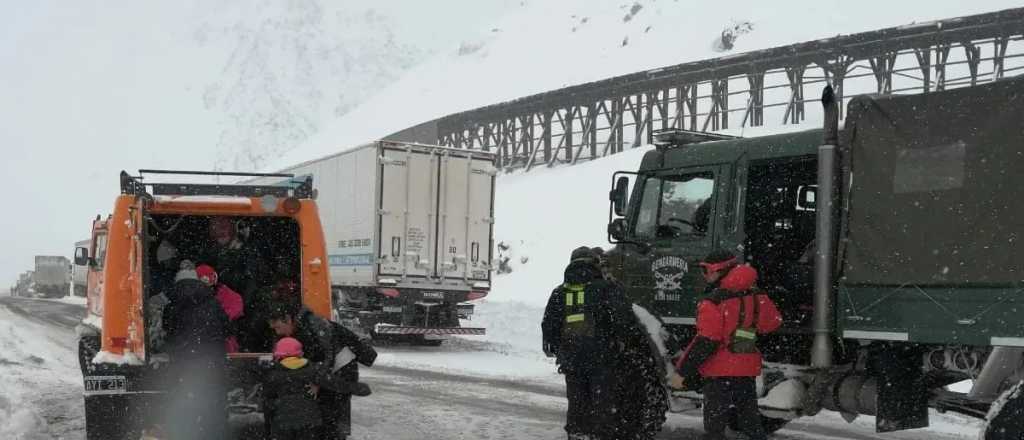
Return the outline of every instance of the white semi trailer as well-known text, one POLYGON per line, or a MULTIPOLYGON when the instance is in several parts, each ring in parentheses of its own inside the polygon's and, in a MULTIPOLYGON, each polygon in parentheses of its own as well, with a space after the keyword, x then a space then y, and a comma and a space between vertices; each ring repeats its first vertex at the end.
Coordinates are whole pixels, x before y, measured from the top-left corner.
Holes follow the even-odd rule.
POLYGON ((462 326, 460 321, 471 319, 474 306, 469 302, 481 298, 489 293, 491 278, 494 184, 496 173, 494 154, 411 143, 380 141, 282 170, 295 176, 294 180, 278 184, 292 184, 312 175, 317 183, 317 199, 327 243, 337 319, 350 328, 359 329, 376 338, 383 337, 436 345, 451 335, 483 335, 485 328, 462 326))

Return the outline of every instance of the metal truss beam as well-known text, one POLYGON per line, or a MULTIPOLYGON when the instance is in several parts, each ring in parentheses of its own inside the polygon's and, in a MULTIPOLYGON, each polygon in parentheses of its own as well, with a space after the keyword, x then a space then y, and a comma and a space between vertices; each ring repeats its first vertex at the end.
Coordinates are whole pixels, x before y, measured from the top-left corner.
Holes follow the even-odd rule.
POLYGON ((1003 11, 866 32, 645 71, 548 92, 443 117, 437 121, 439 145, 496 152, 499 166, 507 169, 546 166, 594 159, 651 143, 655 129, 675 128, 706 131, 734 130, 765 125, 767 121, 798 125, 807 121, 807 89, 832 84, 840 101, 861 93, 928 93, 997 79, 1024 71, 1024 7, 1003 11))

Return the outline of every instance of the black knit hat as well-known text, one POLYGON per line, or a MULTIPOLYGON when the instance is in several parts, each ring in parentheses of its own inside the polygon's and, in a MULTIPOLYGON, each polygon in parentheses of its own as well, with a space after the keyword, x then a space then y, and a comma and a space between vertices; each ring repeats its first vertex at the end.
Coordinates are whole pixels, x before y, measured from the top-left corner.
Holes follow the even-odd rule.
POLYGON ((733 252, 723 249, 716 249, 707 255, 702 261, 702 262, 711 264, 725 262, 736 258, 736 256, 733 252))
POLYGON ((583 246, 577 248, 573 251, 571 255, 570 262, 583 261, 594 263, 598 262, 600 260, 600 256, 590 247, 583 246))

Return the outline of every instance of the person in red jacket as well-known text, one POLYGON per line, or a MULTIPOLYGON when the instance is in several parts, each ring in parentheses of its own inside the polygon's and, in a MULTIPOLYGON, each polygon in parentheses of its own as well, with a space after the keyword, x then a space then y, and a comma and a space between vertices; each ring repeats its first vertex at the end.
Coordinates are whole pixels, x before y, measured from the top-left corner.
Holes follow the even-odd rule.
POLYGON ((738 430, 753 440, 768 439, 767 434, 761 425, 756 393, 756 378, 761 373, 762 357, 756 346, 756 335, 770 333, 782 325, 782 317, 772 300, 762 291, 756 288, 757 271, 748 264, 739 264, 736 256, 729 251, 719 250, 708 255, 701 264, 708 285, 705 297, 698 303, 695 336, 675 364, 682 380, 699 376, 705 379, 702 391, 704 398, 703 416, 706 440, 725 439, 724 433, 734 411, 738 430))
POLYGON ((216 298, 227 316, 229 321, 225 342, 228 353, 240 352, 240 348, 237 337, 236 321, 244 315, 244 303, 242 297, 236 292, 226 285, 219 282, 216 270, 212 267, 206 264, 202 264, 195 268, 198 279, 215 290, 216 294, 216 298))

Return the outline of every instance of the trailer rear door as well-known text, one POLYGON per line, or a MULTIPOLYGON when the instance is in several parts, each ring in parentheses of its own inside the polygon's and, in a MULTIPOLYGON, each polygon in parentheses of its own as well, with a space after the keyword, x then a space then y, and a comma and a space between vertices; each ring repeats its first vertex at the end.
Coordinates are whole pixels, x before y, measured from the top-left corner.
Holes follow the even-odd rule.
POLYGON ((440 165, 439 233, 441 246, 438 251, 436 270, 438 276, 446 278, 460 278, 471 281, 489 281, 490 273, 492 226, 494 171, 491 157, 447 152, 443 154, 440 165))
POLYGON ((413 146, 387 145, 381 148, 380 173, 380 226, 378 246, 378 274, 382 277, 432 277, 436 243, 435 233, 438 178, 437 174, 438 166, 436 156, 413 146))

